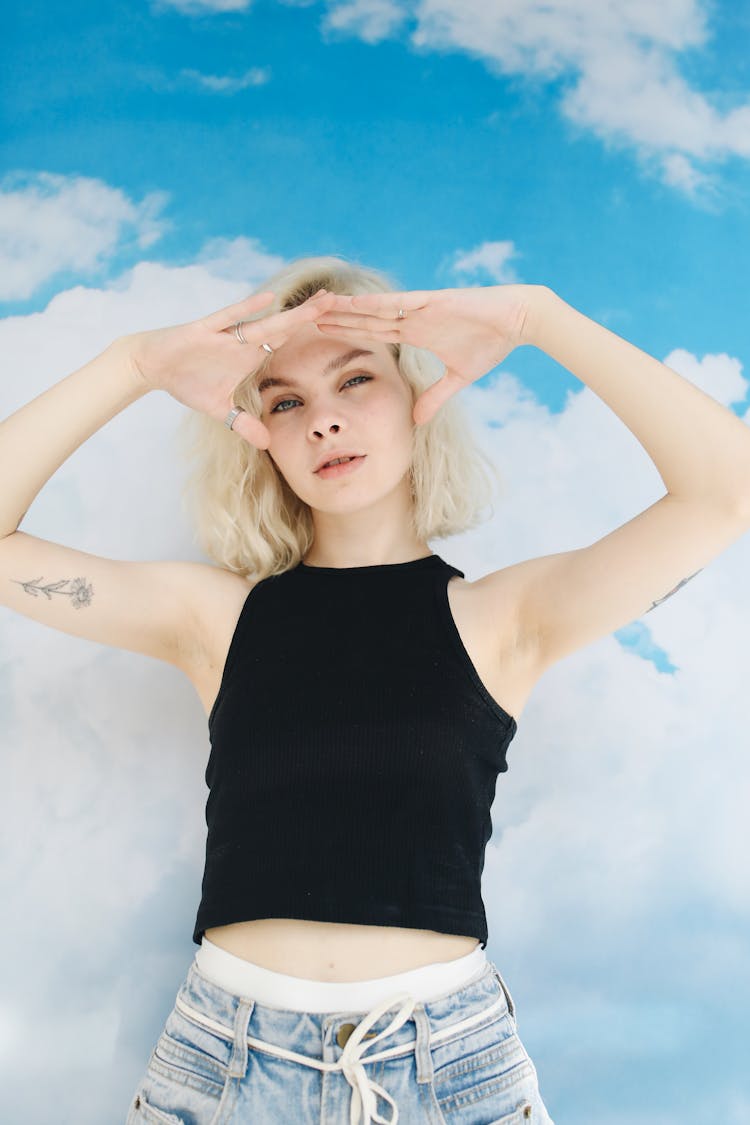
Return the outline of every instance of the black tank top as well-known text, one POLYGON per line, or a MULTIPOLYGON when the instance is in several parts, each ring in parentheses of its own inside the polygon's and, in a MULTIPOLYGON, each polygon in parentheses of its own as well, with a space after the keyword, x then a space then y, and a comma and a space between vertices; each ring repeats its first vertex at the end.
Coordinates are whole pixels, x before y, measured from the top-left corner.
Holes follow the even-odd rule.
POLYGON ((506 752, 518 724, 486 690, 461 640, 448 603, 447 580, 464 573, 434 554, 404 563, 338 568, 299 565, 258 582, 248 594, 231 640, 219 691, 208 719, 211 747, 205 777, 208 788, 205 869, 193 940, 198 945, 206 928, 248 920, 273 917, 414 928, 476 937, 485 948, 488 934, 481 887, 485 848, 492 831, 490 814, 498 773, 507 771, 506 752))

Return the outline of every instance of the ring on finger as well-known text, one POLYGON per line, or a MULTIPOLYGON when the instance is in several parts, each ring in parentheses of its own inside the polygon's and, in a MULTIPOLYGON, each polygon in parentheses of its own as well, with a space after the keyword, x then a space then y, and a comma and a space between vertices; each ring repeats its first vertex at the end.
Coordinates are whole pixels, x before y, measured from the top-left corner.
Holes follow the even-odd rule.
MULTIPOLYGON (((241 331, 241 322, 236 322, 233 327, 235 336, 242 343, 246 345, 247 341, 241 331)), ((260 346, 270 354, 273 354, 273 348, 267 343, 262 343, 260 346)))

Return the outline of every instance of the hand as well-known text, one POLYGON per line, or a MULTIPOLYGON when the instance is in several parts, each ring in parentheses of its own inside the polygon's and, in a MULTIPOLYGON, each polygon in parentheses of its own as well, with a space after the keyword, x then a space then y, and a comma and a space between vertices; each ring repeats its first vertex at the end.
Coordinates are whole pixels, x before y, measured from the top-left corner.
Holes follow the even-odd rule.
MULTIPOLYGON (((242 322, 245 317, 271 304, 275 295, 271 292, 256 294, 198 320, 175 326, 132 334, 121 338, 134 369, 149 389, 164 389, 178 401, 224 422, 233 405, 233 393, 238 384, 259 366, 266 353, 260 347, 265 342, 275 349, 287 341, 301 326, 316 320, 331 306, 332 295, 322 291, 296 307, 255 320, 242 322), (234 334, 234 324, 241 321, 244 344, 234 334)), ((232 430, 258 448, 267 450, 271 439, 267 427, 253 414, 244 411, 236 417, 232 430)))
POLYGON ((358 342, 368 339, 383 342, 408 343, 433 352, 445 365, 444 375, 415 400, 412 419, 418 425, 427 423, 447 399, 497 366, 515 347, 526 342, 524 332, 533 291, 542 287, 525 285, 500 285, 424 291, 370 293, 351 296, 336 295, 329 310, 317 319, 318 331, 358 342), (398 320, 400 307, 408 315, 398 320))

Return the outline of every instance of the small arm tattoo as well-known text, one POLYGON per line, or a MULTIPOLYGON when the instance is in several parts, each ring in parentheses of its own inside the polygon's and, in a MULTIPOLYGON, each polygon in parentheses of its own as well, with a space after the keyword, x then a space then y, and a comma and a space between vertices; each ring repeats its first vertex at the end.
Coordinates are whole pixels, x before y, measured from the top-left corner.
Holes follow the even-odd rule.
POLYGON ((653 602, 651 606, 645 612, 649 612, 665 601, 674 594, 693 578, 702 571, 702 568, 690 576, 680 581, 677 586, 662 597, 653 602))
POLYGON ((40 594, 44 594, 48 600, 52 600, 52 594, 57 593, 70 597, 72 605, 77 609, 90 605, 92 600, 93 592, 92 586, 86 582, 85 578, 65 579, 57 582, 40 585, 42 577, 29 581, 10 580, 22 585, 26 593, 36 597, 40 594), (62 589, 69 581, 72 585, 70 589, 62 589))

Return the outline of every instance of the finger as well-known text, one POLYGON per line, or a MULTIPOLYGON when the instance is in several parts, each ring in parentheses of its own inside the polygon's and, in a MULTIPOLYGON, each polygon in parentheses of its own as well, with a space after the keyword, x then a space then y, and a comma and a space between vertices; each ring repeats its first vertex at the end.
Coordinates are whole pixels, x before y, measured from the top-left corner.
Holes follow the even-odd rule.
POLYGON ((277 294, 269 292, 255 295, 204 318, 204 323, 211 329, 230 332, 238 322, 243 323, 243 333, 246 337, 253 324, 263 323, 268 331, 269 321, 273 330, 281 317, 286 320, 295 313, 297 319, 310 319, 328 306, 324 303, 328 295, 324 290, 320 290, 305 301, 291 309, 284 310, 250 321, 245 318, 270 304, 277 294))
POLYGON ((325 293, 316 294, 290 309, 285 309, 254 321, 247 327, 276 331, 280 329, 287 332, 295 321, 305 322, 314 320, 330 309, 333 294, 325 293))
MULTIPOLYGON (((328 293, 321 296, 316 295, 291 309, 283 310, 242 324, 242 333, 247 343, 259 345, 264 342, 269 343, 273 348, 279 347, 284 343, 296 326, 303 323, 312 322, 327 310, 328 293)), ((233 329, 235 321, 228 329, 231 335, 235 335, 233 329)))
POLYGON ((447 400, 465 386, 464 382, 454 375, 445 375, 421 394, 414 404, 413 413, 414 421, 418 424, 424 424, 430 420, 447 400))
POLYGON ((353 311, 360 311, 373 313, 380 316, 397 316, 400 309, 406 312, 415 311, 426 306, 429 298, 429 291, 407 291, 403 292, 371 293, 354 295, 351 299, 351 307, 353 311))
POLYGON ((322 324, 318 322, 317 327, 323 334, 347 340, 359 341, 364 340, 373 340, 377 342, 402 342, 401 330, 394 328, 384 328, 366 330, 349 327, 344 327, 334 324, 322 324))
POLYGON ((253 295, 202 318, 205 325, 214 330, 221 330, 241 320, 249 314, 265 307, 270 304, 275 296, 273 292, 264 292, 253 295))
POLYGON ((386 326, 393 327, 393 317, 387 318, 366 315, 362 313, 348 313, 344 311, 330 310, 322 313, 318 318, 318 325, 337 325, 343 327, 360 328, 364 330, 372 329, 378 331, 383 330, 386 326))
POLYGON ((232 427, 232 431, 239 434, 242 438, 261 450, 266 450, 270 444, 270 434, 266 426, 253 414, 244 411, 236 417, 232 427))
POLYGON ((388 319, 398 318, 398 311, 402 310, 407 313, 425 307, 427 291, 417 291, 411 294, 389 293, 373 293, 353 295, 336 295, 333 306, 333 310, 349 313, 367 314, 388 319))

